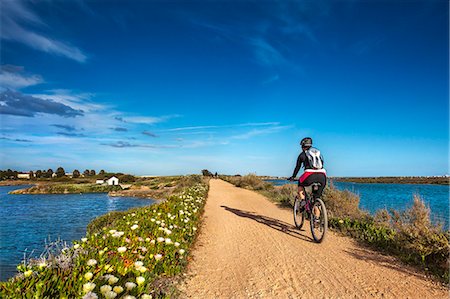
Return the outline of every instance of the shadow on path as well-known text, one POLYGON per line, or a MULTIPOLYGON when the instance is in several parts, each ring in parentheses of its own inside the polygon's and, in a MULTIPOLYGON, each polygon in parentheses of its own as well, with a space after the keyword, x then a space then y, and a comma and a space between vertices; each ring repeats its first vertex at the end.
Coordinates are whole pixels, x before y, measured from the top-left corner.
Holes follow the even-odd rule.
POLYGON ((384 255, 381 253, 377 253, 367 248, 357 248, 350 250, 345 250, 346 253, 353 257, 361 260, 370 261, 374 262, 379 265, 390 269, 404 273, 410 276, 414 276, 419 278, 424 279, 426 275, 424 274, 419 274, 424 271, 417 267, 417 269, 411 266, 404 264, 399 260, 392 256, 384 255))
POLYGON ((221 207, 228 211, 233 213, 238 216, 248 218, 265 225, 273 229, 277 230, 293 237, 314 243, 312 238, 303 234, 292 225, 283 221, 265 216, 260 215, 253 212, 245 211, 228 207, 222 205, 221 207))

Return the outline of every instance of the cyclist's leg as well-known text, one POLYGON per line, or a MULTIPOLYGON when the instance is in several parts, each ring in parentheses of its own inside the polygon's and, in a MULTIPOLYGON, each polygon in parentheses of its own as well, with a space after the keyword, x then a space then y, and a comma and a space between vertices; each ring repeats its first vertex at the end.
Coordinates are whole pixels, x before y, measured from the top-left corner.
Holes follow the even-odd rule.
POLYGON ((305 198, 305 194, 304 187, 299 185, 298 188, 298 196, 300 200, 304 200, 305 198))
POLYGON ((305 198, 305 193, 304 186, 307 186, 307 184, 305 184, 305 181, 307 181, 309 174, 303 173, 302 177, 301 175, 298 182, 298 195, 301 200, 304 200, 305 198))
MULTIPOLYGON (((319 197, 321 196, 323 189, 325 186, 326 182, 326 178, 324 174, 322 173, 311 173, 304 181, 303 179, 302 185, 307 186, 311 185, 314 183, 320 183, 321 185, 319 190, 318 191, 319 197)), ((313 213, 316 217, 320 217, 320 211, 317 206, 314 205, 313 209, 313 213)))

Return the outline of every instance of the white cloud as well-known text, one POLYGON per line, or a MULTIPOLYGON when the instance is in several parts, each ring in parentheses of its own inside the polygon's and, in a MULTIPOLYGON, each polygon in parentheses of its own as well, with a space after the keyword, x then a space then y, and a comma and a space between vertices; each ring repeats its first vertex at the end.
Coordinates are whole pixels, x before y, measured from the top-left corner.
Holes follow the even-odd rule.
POLYGON ((231 139, 248 139, 257 136, 271 134, 287 129, 294 127, 292 126, 272 126, 274 127, 270 127, 262 129, 257 129, 251 130, 245 133, 232 136, 231 135, 231 139))
POLYGON ((1 15, 2 27, 1 39, 19 42, 37 50, 61 56, 80 62, 86 62, 87 56, 78 48, 35 32, 33 30, 25 28, 23 24, 45 27, 44 22, 20 0, 15 1, 6 1, 2 2, 2 11, 1 15))
POLYGON ((110 107, 105 105, 96 103, 91 100, 95 95, 94 93, 77 93, 73 91, 65 89, 53 89, 55 90, 50 90, 46 93, 35 94, 31 95, 42 99, 51 100, 62 104, 67 105, 75 109, 84 111, 85 112, 90 112, 101 111, 105 110, 110 107))
POLYGON ((141 116, 125 117, 121 117, 121 118, 124 122, 138 124, 154 124, 164 122, 169 120, 173 118, 179 117, 179 115, 167 115, 165 116, 153 117, 152 115, 151 117, 145 116, 141 116))
POLYGON ((2 65, 0 72, 0 84, 1 88, 18 89, 39 84, 44 82, 41 76, 33 74, 27 74, 23 72, 23 68, 21 67, 10 65, 2 65))

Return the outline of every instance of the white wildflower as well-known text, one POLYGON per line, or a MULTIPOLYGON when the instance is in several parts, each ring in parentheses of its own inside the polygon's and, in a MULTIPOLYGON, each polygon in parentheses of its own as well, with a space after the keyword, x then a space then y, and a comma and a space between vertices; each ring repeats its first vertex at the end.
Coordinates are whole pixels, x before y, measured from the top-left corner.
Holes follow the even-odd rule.
POLYGON ((81 241, 83 242, 87 242, 88 239, 86 238, 82 238, 81 241))
POLYGON ((110 285, 114 284, 118 282, 119 278, 115 277, 116 276, 111 276, 110 278, 109 276, 108 282, 110 285))
POLYGON ((89 292, 85 294, 82 298, 83 299, 98 299, 98 297, 96 293, 92 292, 89 292))
POLYGON ((119 253, 122 253, 126 251, 128 249, 125 247, 120 247, 117 249, 119 253))
POLYGON ((129 291, 136 287, 136 284, 132 282, 129 282, 125 283, 125 286, 128 291, 129 291))
POLYGON ((123 287, 119 286, 115 286, 113 289, 113 291, 117 293, 118 294, 119 294, 124 291, 123 287))
POLYGON ((161 254, 156 254, 154 257, 156 258, 154 259, 158 261, 161 260, 163 256, 161 254))
POLYGON ((89 266, 93 266, 97 264, 97 261, 95 259, 91 259, 87 261, 87 265, 89 266))
POLYGON ((84 278, 87 280, 88 280, 92 279, 93 275, 93 273, 92 272, 88 272, 84 274, 84 278))
POLYGON ((105 298, 110 299, 115 299, 113 298, 117 297, 117 293, 116 293, 113 291, 109 291, 104 294, 105 298))
POLYGON ((103 295, 104 294, 112 290, 112 287, 109 285, 102 285, 104 286, 100 287, 100 291, 103 295))
POLYGON ((83 292, 86 293, 90 292, 91 291, 95 288, 96 284, 89 282, 87 284, 86 282, 83 286, 83 292))
POLYGON ((182 256, 185 252, 185 250, 184 249, 180 249, 179 252, 182 256))
POLYGON ((144 283, 145 282, 145 278, 141 276, 140 276, 136 278, 136 281, 138 285, 140 285, 144 283))

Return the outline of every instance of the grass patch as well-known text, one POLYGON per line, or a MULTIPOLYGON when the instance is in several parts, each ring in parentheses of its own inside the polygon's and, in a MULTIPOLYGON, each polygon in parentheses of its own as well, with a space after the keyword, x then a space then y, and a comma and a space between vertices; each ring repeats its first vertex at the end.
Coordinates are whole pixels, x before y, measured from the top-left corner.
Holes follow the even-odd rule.
POLYGON ((168 282, 183 270, 186 264, 186 257, 195 238, 206 199, 208 188, 203 179, 191 178, 181 182, 180 193, 172 195, 165 201, 157 205, 137 208, 124 212, 115 212, 98 218, 90 224, 85 238, 75 242, 73 247, 62 249, 61 253, 49 255, 38 263, 31 261, 18 266, 20 274, 6 282, 0 283, 0 298, 16 298, 18 293, 23 298, 123 298, 128 295, 137 298, 162 298, 170 296, 171 288, 168 282))
MULTIPOLYGON (((430 220, 430 210, 418 195, 414 195, 412 206, 404 212, 380 210, 373 216, 359 208, 359 196, 349 191, 338 191, 330 182, 325 189, 322 198, 326 205, 329 217, 329 227, 369 245, 375 249, 398 257, 405 262, 415 265, 445 281, 449 279, 449 247, 450 232, 442 230, 442 226, 432 224, 430 220)), ((254 175, 246 176, 222 176, 221 178, 237 186, 256 191, 285 207, 291 208, 297 191, 297 186, 292 184, 276 187, 261 180, 254 175)))
POLYGON ((30 187, 30 188, 11 191, 10 194, 66 194, 89 193, 107 193, 111 191, 119 190, 122 188, 119 186, 112 186, 96 184, 74 184, 56 183, 51 184, 42 184, 30 187))

